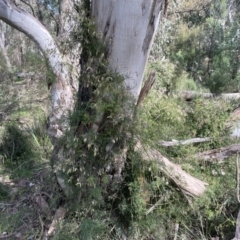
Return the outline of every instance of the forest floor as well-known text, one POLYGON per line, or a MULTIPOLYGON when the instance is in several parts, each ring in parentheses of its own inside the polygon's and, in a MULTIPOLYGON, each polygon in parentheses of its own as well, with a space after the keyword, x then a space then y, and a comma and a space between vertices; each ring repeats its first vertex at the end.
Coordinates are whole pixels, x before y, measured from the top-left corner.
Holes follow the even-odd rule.
POLYGON ((7 87, 2 88, 0 95, 0 158, 0 239, 24 239, 28 240, 35 239, 48 239, 44 235, 51 224, 57 207, 59 203, 58 197, 52 195, 58 191, 58 186, 54 182, 54 177, 51 171, 50 158, 52 146, 46 134, 46 116, 48 101, 48 90, 40 81, 36 83, 31 79, 16 79, 12 80, 12 84, 2 85, 7 87))

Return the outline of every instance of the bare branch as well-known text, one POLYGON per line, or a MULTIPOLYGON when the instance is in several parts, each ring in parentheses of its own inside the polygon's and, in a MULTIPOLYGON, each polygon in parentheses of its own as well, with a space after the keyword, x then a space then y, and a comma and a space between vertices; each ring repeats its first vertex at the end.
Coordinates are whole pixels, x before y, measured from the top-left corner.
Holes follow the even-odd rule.
POLYGON ((147 80, 141 90, 138 98, 137 106, 139 106, 149 92, 153 85, 155 81, 155 73, 153 70, 149 75, 147 80))
POLYGON ((144 160, 149 161, 154 161, 164 174, 168 177, 181 189, 187 192, 191 195, 196 196, 200 196, 205 192, 207 183, 200 180, 192 176, 183 170, 182 169, 180 165, 175 164, 171 162, 159 152, 158 151, 154 149, 150 149, 149 147, 144 148, 140 142, 138 142, 135 147, 136 151, 140 152, 144 160))
POLYGON ((175 146, 186 145, 197 143, 201 143, 210 141, 212 139, 208 137, 204 138, 196 138, 184 140, 174 140, 174 139, 171 141, 160 141, 159 144, 160 146, 169 147, 175 146))
POLYGON ((195 154, 193 157, 199 159, 212 162, 215 160, 220 161, 220 162, 224 161, 224 159, 231 157, 231 156, 240 152, 240 144, 232 144, 232 145, 225 147, 217 149, 210 150, 195 154))

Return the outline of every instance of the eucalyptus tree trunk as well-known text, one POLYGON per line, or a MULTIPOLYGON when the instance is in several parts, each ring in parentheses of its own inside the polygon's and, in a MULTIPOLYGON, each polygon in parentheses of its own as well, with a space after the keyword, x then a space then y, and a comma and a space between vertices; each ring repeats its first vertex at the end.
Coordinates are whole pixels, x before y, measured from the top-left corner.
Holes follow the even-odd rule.
POLYGON ((126 0, 92 0, 92 15, 97 26, 98 31, 102 34, 102 38, 108 48, 108 52, 109 66, 112 71, 116 71, 125 77, 125 84, 131 94, 137 99, 140 92, 145 68, 146 64, 152 44, 152 42, 158 26, 160 15, 160 11, 165 0, 136 0, 132 1, 126 0))
MULTIPOLYGON (((51 94, 52 100, 48 132, 51 139, 55 147, 53 155, 54 162, 62 162, 66 157, 64 148, 59 145, 59 141, 70 127, 69 122, 69 117, 74 108, 76 99, 75 95, 78 88, 78 79, 80 72, 79 60, 80 52, 80 48, 79 44, 72 44, 70 35, 73 31, 77 20, 78 14, 75 10, 75 4, 79 4, 81 0, 64 0, 60 1, 60 29, 58 39, 64 42, 64 48, 61 52, 48 30, 33 16, 27 12, 19 8, 10 0, 0 0, 0 19, 4 21, 8 24, 29 36, 38 46, 44 54, 56 78, 51 87, 51 94)), ((127 0, 93 0, 87 2, 91 5, 90 15, 94 20, 97 27, 97 31, 101 34, 102 40, 107 47, 107 58, 110 70, 117 72, 124 77, 124 83, 129 95, 133 97, 136 103, 140 92, 145 68, 153 40, 159 21, 163 0, 135 0, 131 1, 127 0)), ((124 164, 127 150, 126 146, 122 146, 120 150, 123 154, 115 171, 121 176, 121 170, 124 164)), ((104 117, 105 112, 99 112, 98 120, 102 121, 104 117)), ((58 178, 60 185, 64 188, 64 180, 58 178)), ((99 132, 98 125, 94 131, 99 132)), ((115 157, 119 160, 119 155, 115 157)))
MULTIPOLYGON (((136 104, 139 96, 142 84, 145 68, 152 44, 159 22, 161 9, 164 2, 163 0, 137 0, 133 1, 125 0, 92 0, 91 4, 91 15, 101 36, 101 40, 106 47, 106 57, 108 61, 108 67, 112 72, 116 72, 124 77, 124 86, 129 97, 129 100, 124 103, 123 106, 124 118, 131 124, 134 114, 134 108, 132 108, 132 101, 136 104)), ((116 189, 116 184, 120 184, 123 180, 122 175, 122 171, 126 162, 127 154, 128 150, 127 135, 124 137, 114 136, 106 146, 107 152, 114 152, 112 167, 110 171, 111 173, 109 179, 111 179, 109 185, 116 189)), ((109 123, 108 116, 99 113, 98 122, 109 123)), ((119 124, 119 129, 125 128, 125 135, 129 126, 123 126, 120 119, 119 124)), ((94 131, 99 132, 102 124, 96 126, 96 123, 94 131)), ((119 135, 124 135, 120 130, 119 135)), ((113 93, 108 93, 106 94, 110 95, 113 93)), ((112 120, 116 122, 119 120, 112 120)))

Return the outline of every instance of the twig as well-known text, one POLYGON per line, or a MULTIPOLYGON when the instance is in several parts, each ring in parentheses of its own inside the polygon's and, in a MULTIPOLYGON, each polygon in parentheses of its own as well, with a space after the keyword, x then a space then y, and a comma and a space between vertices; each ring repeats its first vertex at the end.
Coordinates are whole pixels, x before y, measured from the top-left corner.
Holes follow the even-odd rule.
POLYGON ((149 208, 145 214, 147 215, 153 211, 159 204, 160 201, 161 203, 162 199, 159 199, 153 206, 149 208))

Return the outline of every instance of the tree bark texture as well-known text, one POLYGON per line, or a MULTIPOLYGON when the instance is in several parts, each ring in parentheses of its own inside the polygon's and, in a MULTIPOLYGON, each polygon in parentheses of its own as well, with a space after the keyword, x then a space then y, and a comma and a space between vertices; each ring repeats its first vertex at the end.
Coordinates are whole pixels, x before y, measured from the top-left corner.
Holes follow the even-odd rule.
POLYGON ((95 21, 98 31, 102 34, 102 38, 107 47, 110 69, 117 72, 125 77, 125 82, 126 86, 132 95, 137 99, 140 92, 145 68, 152 44, 158 25, 160 17, 160 11, 165 0, 100 0, 92 0, 92 15, 95 21))

